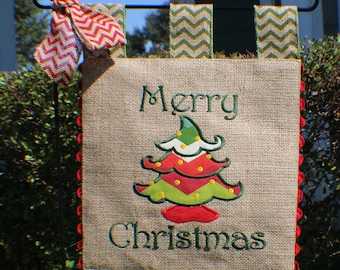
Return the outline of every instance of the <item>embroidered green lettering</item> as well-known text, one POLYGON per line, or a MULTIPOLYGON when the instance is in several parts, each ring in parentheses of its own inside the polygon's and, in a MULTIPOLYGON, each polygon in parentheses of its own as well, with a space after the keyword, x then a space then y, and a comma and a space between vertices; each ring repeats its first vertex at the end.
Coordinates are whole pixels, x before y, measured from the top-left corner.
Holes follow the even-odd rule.
POLYGON ((233 234, 229 234, 223 231, 216 232, 202 231, 199 226, 195 227, 192 232, 176 230, 176 226, 168 225, 166 230, 153 230, 151 231, 139 230, 138 226, 138 222, 128 222, 124 223, 115 223, 110 227, 108 237, 110 242, 114 247, 122 249, 127 248, 133 249, 146 248, 150 250, 156 250, 168 247, 168 250, 180 249, 183 250, 194 248, 197 250, 203 250, 208 252, 219 249, 228 250, 232 248, 238 250, 262 250, 266 248, 265 233, 261 232, 255 232, 251 234, 246 234, 242 232, 234 232, 233 234))
POLYGON ((248 250, 249 248, 249 244, 247 236, 244 233, 240 232, 236 232, 232 234, 233 239, 232 242, 232 247, 238 250, 242 250, 243 249, 248 250))
POLYGON ((126 240, 124 245, 116 242, 117 241, 115 235, 116 230, 120 230, 120 232, 116 234, 120 234, 122 233, 121 231, 122 229, 126 231, 128 231, 128 226, 133 224, 129 222, 125 224, 123 223, 116 223, 112 225, 109 231, 109 239, 112 244, 117 247, 121 248, 125 248, 129 246, 130 244, 130 240, 126 240))
MULTIPOLYGON (((177 93, 172 96, 170 101, 172 109, 171 113, 174 115, 191 110, 191 112, 197 112, 200 108, 201 110, 204 108, 203 104, 199 104, 199 100, 207 99, 206 112, 213 112, 214 100, 220 100, 221 106, 221 110, 227 114, 224 118, 226 120, 232 120, 236 118, 238 113, 238 95, 233 93, 233 101, 229 101, 228 95, 212 94, 193 94, 177 93)), ((159 100, 161 101, 162 111, 168 111, 164 93, 164 89, 162 85, 158 86, 157 90, 155 92, 151 92, 148 86, 144 85, 141 99, 139 111, 144 111, 146 104, 153 105, 160 103, 159 100)))
POLYGON ((206 95, 208 99, 208 105, 207 112, 212 112, 212 100, 215 96, 216 100, 220 100, 221 98, 222 97, 218 94, 213 94, 215 95, 206 95))
POLYGON ((168 249, 170 250, 174 249, 174 237, 173 233, 174 229, 174 226, 169 225, 168 227, 169 243, 168 249))
POLYGON ((176 237, 181 240, 178 240, 176 243, 176 247, 180 249, 187 249, 191 247, 192 243, 190 239, 189 238, 191 234, 192 233, 190 233, 186 231, 181 231, 177 233, 176 237))
POLYGON ((204 99, 206 96, 207 98, 207 95, 201 94, 193 95, 195 94, 190 94, 190 95, 192 98, 192 110, 190 111, 194 112, 198 111, 196 109, 196 102, 197 98, 204 99))
POLYGON ((256 241, 252 242, 251 241, 250 248, 253 249, 264 249, 266 245, 266 243, 264 239, 263 239, 265 236, 265 234, 261 232, 256 232, 252 234, 251 233, 251 238, 256 241))
POLYGON ((173 115, 176 115, 176 112, 184 112, 189 110, 191 108, 188 106, 183 108, 179 108, 188 96, 188 95, 182 93, 178 93, 174 95, 171 100, 171 104, 173 109, 172 112, 173 115), (178 96, 179 97, 181 98, 178 100, 176 100, 178 96))
POLYGON ((138 242, 140 233, 141 235, 142 233, 145 237, 145 244, 142 246, 145 248, 150 248, 149 242, 150 240, 150 234, 148 232, 144 231, 138 231, 138 224, 137 222, 133 224, 132 225, 134 233, 134 240, 133 249, 138 249, 139 247, 138 242))
POLYGON ((203 232, 203 233, 205 236, 206 244, 204 248, 204 251, 210 251, 210 236, 213 235, 215 236, 215 244, 214 249, 218 249, 217 248, 220 244, 220 237, 222 234, 225 238, 225 243, 222 249, 229 249, 228 245, 229 243, 229 235, 227 233, 223 232, 218 233, 214 232, 206 233, 208 232, 203 232))
POLYGON ((158 86, 158 88, 153 94, 148 88, 148 86, 143 86, 143 90, 141 102, 139 111, 144 111, 144 107, 146 96, 149 95, 148 103, 151 105, 153 105, 157 104, 157 96, 155 96, 159 93, 162 104, 162 109, 163 111, 167 111, 167 109, 164 95, 163 86, 158 86))
POLYGON ((200 250, 201 249, 200 244, 200 234, 201 234, 199 226, 198 228, 197 226, 194 230, 193 234, 195 235, 195 245, 196 249, 200 250))
POLYGON ((159 248, 158 243, 158 237, 161 233, 161 236, 166 236, 168 235, 167 232, 163 231, 156 232, 152 231, 151 233, 154 237, 153 241, 153 245, 152 250, 157 250, 159 248))
POLYGON ((229 114, 232 113, 232 115, 231 116, 227 115, 223 118, 227 120, 231 120, 235 119, 238 113, 238 96, 239 95, 235 94, 233 96, 233 108, 230 110, 226 108, 226 103, 225 105, 228 95, 224 95, 222 100, 221 103, 221 109, 225 112, 229 114))

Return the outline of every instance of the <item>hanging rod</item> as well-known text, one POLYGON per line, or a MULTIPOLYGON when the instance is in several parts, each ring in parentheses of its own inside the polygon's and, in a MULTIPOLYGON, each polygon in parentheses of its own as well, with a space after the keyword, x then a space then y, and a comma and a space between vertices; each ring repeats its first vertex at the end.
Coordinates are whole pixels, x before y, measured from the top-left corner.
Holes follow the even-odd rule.
MULTIPOLYGON (((126 10, 127 9, 169 9, 170 5, 125 5, 126 10)), ((253 7, 232 6, 214 6, 215 11, 216 10, 237 10, 242 11, 253 10, 253 7)), ((319 3, 319 0, 315 0, 314 4, 312 6, 305 8, 300 8, 299 6, 298 11, 301 12, 310 12, 314 10, 318 7, 319 3)), ((44 5, 40 4, 38 0, 32 0, 35 5, 39 8, 44 9, 52 9, 52 6, 48 5, 44 5)))

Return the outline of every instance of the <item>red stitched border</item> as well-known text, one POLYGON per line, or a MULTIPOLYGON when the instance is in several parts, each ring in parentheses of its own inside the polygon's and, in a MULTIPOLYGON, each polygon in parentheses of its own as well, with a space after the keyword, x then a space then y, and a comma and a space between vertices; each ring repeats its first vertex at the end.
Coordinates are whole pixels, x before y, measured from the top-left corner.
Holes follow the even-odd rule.
MULTIPOLYGON (((298 221, 302 218, 303 214, 303 211, 299 208, 299 204, 300 204, 303 198, 303 193, 301 189, 300 188, 301 183, 304 181, 305 177, 303 173, 299 170, 298 175, 298 193, 297 204, 296 223, 297 221, 296 230, 296 235, 295 252, 295 256, 299 255, 300 250, 300 246, 297 242, 297 240, 301 233, 301 229, 298 224, 298 221)), ((301 116, 300 117, 300 129, 303 129, 306 124, 306 120, 301 116)), ((299 146, 300 150, 304 145, 305 141, 304 137, 300 134, 299 146)), ((304 110, 305 106, 305 102, 303 98, 300 98, 300 112, 304 110)), ((304 91, 306 87, 305 81, 304 83, 301 78, 300 85, 300 93, 304 91)), ((300 152, 299 154, 299 168, 302 164, 304 159, 302 154, 300 152)), ((299 270, 300 269, 298 261, 295 258, 294 268, 295 270, 299 270)), ((302 77, 304 70, 303 63, 301 66, 301 77, 302 77)))

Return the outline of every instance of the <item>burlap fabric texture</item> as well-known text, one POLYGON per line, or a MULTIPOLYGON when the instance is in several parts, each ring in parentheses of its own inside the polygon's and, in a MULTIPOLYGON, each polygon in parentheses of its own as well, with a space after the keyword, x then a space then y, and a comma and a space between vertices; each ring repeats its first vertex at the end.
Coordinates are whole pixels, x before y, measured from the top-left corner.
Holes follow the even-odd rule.
POLYGON ((300 62, 296 60, 225 60, 181 59, 115 59, 114 63, 108 59, 99 59, 83 68, 83 129, 83 260, 85 269, 263 269, 290 270, 294 268, 294 260, 299 140, 299 102, 300 62))

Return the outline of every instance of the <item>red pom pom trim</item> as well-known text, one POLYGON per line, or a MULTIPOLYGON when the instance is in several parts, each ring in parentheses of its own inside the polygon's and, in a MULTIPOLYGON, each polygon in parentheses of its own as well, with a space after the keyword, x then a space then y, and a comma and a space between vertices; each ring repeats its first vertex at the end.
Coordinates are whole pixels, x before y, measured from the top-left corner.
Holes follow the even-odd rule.
MULTIPOLYGON (((296 222, 298 222, 303 216, 303 212, 297 205, 296 218, 296 222)), ((299 187, 304 180, 305 180, 305 177, 303 173, 299 170, 298 175, 298 185, 299 187)), ((303 193, 298 186, 298 189, 297 204, 299 204, 303 199, 303 193)), ((301 148, 305 145, 305 140, 303 136, 301 134, 300 136, 299 143, 299 147, 301 148)), ((301 116, 300 117, 300 129, 304 128, 306 124, 306 120, 301 116)), ((303 92, 306 88, 306 84, 305 82, 301 80, 300 83, 300 92, 303 92)), ((301 234, 301 229, 297 224, 296 227, 296 241, 301 234)), ((300 111, 304 110, 305 108, 305 102, 301 97, 300 99, 300 111)), ((299 153, 299 159, 298 163, 299 167, 301 166, 304 160, 303 154, 299 153)), ((295 256, 297 256, 300 252, 300 247, 297 242, 295 244, 295 256)), ((295 270, 299 270, 300 269, 299 264, 295 259, 294 268, 295 270)), ((305 66, 301 65, 301 77, 304 71, 304 67, 305 66)))
POLYGON ((304 128, 306 124, 306 120, 302 117, 300 117, 300 128, 303 129, 304 128))
POLYGON ((82 153, 80 150, 76 155, 76 159, 79 163, 80 162, 82 161, 82 153))
POLYGON ((298 191, 298 203, 300 203, 302 201, 303 197, 303 193, 299 188, 298 191))
POLYGON ((295 262, 295 266, 294 264, 295 270, 300 270, 300 267, 298 262, 296 260, 295 262))
POLYGON ((77 190, 76 195, 77 193, 77 197, 81 199, 82 197, 82 189, 80 186, 77 190))
POLYGON ((79 116, 76 118, 76 122, 77 126, 81 127, 82 125, 82 118, 83 117, 79 116))
POLYGON ((82 269, 83 269, 83 260, 80 258, 78 261, 77 266, 82 269))
POLYGON ((304 99, 300 98, 300 111, 304 110, 305 108, 305 103, 304 99))
POLYGON ((82 181, 82 169, 78 169, 77 174, 76 172, 76 176, 77 180, 82 181))
POLYGON ((75 212, 77 212, 77 216, 82 216, 82 205, 80 205, 77 207, 77 211, 75 212))
POLYGON ((80 234, 84 233, 83 232, 82 223, 79 223, 77 226, 77 232, 80 234))
POLYGON ((296 216, 297 221, 301 219, 303 216, 303 212, 298 206, 297 208, 297 218, 296 216))
POLYGON ((300 247, 296 242, 295 244, 295 255, 299 254, 300 252, 300 247))
POLYGON ((298 163, 299 161, 299 166, 301 166, 304 160, 304 158, 302 154, 300 152, 299 154, 299 159, 298 163))
POLYGON ((301 232, 301 228, 298 226, 296 226, 296 238, 298 238, 300 236, 301 232))
MULTIPOLYGON (((82 235, 83 230, 82 221, 81 216, 82 218, 82 204, 80 204, 77 208, 76 213, 77 211, 77 214, 80 218, 80 222, 77 227, 77 232, 82 235)), ((76 177, 78 181, 82 181, 82 170, 81 168, 77 170, 76 177)), ((76 119, 76 124, 78 127, 82 127, 82 118, 83 117, 79 116, 76 119)), ((76 155, 76 159, 80 164, 82 161, 82 153, 80 150, 76 155)), ((82 132, 77 135, 76 141, 80 144, 82 144, 82 132)), ((82 187, 79 187, 76 192, 77 195, 81 200, 82 196, 82 187)), ((82 251, 83 247, 83 242, 81 239, 77 244, 77 249, 82 251)), ((79 259, 77 264, 80 269, 83 269, 83 261, 82 257, 79 259)), ((81 110, 82 108, 82 98, 80 97, 77 103, 78 108, 81 110)), ((82 90, 83 86, 82 85, 82 80, 79 80, 78 85, 78 90, 82 90)), ((82 65, 79 65, 78 68, 79 71, 82 72, 82 65)))
POLYGON ((306 83, 304 81, 300 81, 300 92, 304 91, 306 88, 306 83))
POLYGON ((82 144, 82 133, 80 133, 78 134, 76 139, 79 144, 82 144))
POLYGON ((304 146, 305 142, 305 138, 301 135, 300 134, 299 143, 299 147, 302 148, 304 146))
POLYGON ((305 175, 300 171, 298 173, 298 185, 300 185, 305 179, 305 175))
POLYGON ((83 246, 83 242, 81 241, 80 240, 77 244, 77 248, 78 250, 82 250, 83 246))

